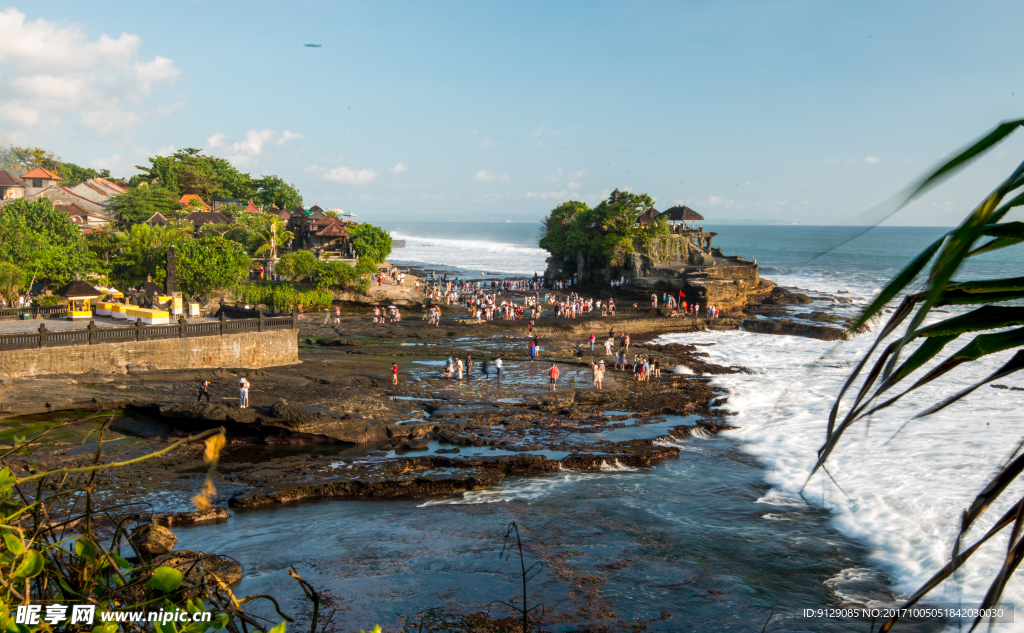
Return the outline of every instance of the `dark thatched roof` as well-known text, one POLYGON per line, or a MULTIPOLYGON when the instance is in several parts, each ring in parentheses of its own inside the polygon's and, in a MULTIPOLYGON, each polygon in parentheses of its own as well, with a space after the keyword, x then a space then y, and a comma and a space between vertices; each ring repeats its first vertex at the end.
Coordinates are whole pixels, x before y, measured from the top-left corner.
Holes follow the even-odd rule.
POLYGON ((662 214, 670 221, 703 221, 704 217, 692 209, 684 205, 672 207, 662 214))
POLYGON ((653 206, 652 208, 643 213, 637 218, 636 222, 639 224, 647 224, 651 222, 657 218, 660 214, 653 206))
POLYGON ((99 297, 103 295, 100 291, 89 284, 81 280, 75 280, 58 290, 57 294, 62 297, 99 297))

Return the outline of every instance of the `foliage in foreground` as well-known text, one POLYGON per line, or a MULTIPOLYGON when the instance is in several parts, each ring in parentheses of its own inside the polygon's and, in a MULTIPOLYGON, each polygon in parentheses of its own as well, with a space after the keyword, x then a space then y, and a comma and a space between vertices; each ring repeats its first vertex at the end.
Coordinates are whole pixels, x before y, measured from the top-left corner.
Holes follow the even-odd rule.
POLYGON ((0 219, 0 261, 10 262, 26 272, 30 279, 28 283, 41 279, 49 279, 52 285, 59 287, 75 279, 75 275, 93 269, 92 258, 80 231, 67 214, 53 208, 49 199, 32 200, 20 199, 4 206, 0 219))
MULTIPOLYGON (((45 606, 54 605, 96 605, 95 626, 71 625, 69 618, 63 631, 117 632, 117 624, 101 622, 100 612, 126 611, 213 612, 212 622, 196 622, 187 624, 138 622, 133 630, 163 633, 201 633, 226 629, 238 633, 247 627, 266 632, 273 623, 246 612, 242 605, 257 599, 269 600, 283 619, 294 621, 280 611, 276 601, 269 595, 238 599, 220 578, 199 568, 184 576, 179 568, 158 565, 140 555, 132 561, 122 556, 125 547, 133 547, 127 533, 128 519, 97 508, 97 473, 160 457, 186 443, 205 441, 204 457, 210 468, 202 491, 194 500, 199 508, 206 506, 213 491, 212 476, 224 442, 224 429, 214 429, 180 440, 154 453, 116 463, 101 463, 103 433, 115 417, 111 416, 100 428, 97 453, 93 466, 35 472, 18 478, 7 467, 0 468, 0 628, 9 633, 56 630, 56 626, 43 622, 33 627, 15 623, 15 606, 32 604, 45 606), (105 522, 114 526, 111 535, 102 538, 97 526, 105 522)), ((0 454, 0 461, 15 453, 25 454, 43 435, 31 439, 15 438, 14 448, 0 454)), ((318 604, 319 595, 293 572, 308 597, 311 590, 318 604)), ((285 633, 285 622, 273 627, 271 633, 285 633)))
MULTIPOLYGON (((889 407, 908 394, 965 364, 999 352, 1018 350, 999 369, 981 381, 956 392, 916 415, 913 419, 922 418, 950 406, 982 386, 1024 368, 1024 309, 1018 301, 1024 298, 1024 277, 989 280, 953 281, 954 276, 968 258, 1024 243, 1024 223, 1003 221, 1009 210, 1024 204, 1024 162, 988 196, 956 227, 930 245, 896 276, 850 327, 853 332, 869 321, 917 279, 931 263, 924 291, 908 294, 883 327, 873 346, 848 378, 830 414, 826 437, 813 472, 823 467, 846 430, 880 410, 889 407), (924 325, 934 309, 944 306, 976 307, 959 315, 924 325), (844 415, 840 416, 841 402, 873 357, 875 361, 844 415), (941 355, 952 344, 959 347, 925 372, 924 366, 941 355), (910 321, 900 335, 895 333, 909 317, 910 321), (884 341, 889 341, 879 354, 874 354, 884 341)), ((905 606, 913 605, 948 578, 988 540, 1000 533, 1008 535, 1006 556, 979 608, 983 610, 997 603, 1008 581, 1024 558, 1024 496, 1019 499, 980 539, 964 549, 968 531, 1005 490, 1024 474, 1024 445, 1016 447, 990 482, 964 513, 950 561, 912 596, 905 606)), ((900 207, 952 175, 1024 125, 1024 119, 1005 122, 948 161, 910 188, 900 207)), ((887 621, 880 631, 889 631, 897 618, 887 621)), ((974 621, 972 631, 982 620, 974 621)))

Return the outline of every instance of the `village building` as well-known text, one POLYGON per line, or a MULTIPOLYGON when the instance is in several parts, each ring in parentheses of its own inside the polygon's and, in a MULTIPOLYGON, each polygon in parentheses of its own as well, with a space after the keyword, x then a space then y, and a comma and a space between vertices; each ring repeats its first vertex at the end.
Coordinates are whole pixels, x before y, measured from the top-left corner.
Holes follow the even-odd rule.
POLYGON ((215 211, 197 211, 186 216, 182 219, 191 222, 198 231, 203 225, 210 223, 219 224, 230 224, 231 222, 227 217, 220 213, 215 211))
POLYGON ((71 192, 79 196, 96 203, 107 207, 114 196, 119 195, 125 192, 126 189, 106 179, 97 177, 85 181, 67 189, 71 192))
POLYGON ((38 168, 21 175, 21 179, 28 185, 27 189, 25 193, 26 197, 30 197, 40 192, 45 189, 58 186, 64 180, 60 176, 42 168, 38 168))
POLYGON ((150 218, 145 221, 145 224, 148 224, 152 226, 166 226, 168 222, 167 218, 160 213, 156 211, 150 218))
POLYGON ((211 211, 210 207, 198 194, 185 194, 178 201, 183 208, 192 206, 201 208, 204 211, 211 211), (197 200, 199 204, 192 204, 197 200))
POLYGON ((28 185, 22 180, 16 176, 5 170, 0 170, 0 201, 18 199, 24 197, 28 185))

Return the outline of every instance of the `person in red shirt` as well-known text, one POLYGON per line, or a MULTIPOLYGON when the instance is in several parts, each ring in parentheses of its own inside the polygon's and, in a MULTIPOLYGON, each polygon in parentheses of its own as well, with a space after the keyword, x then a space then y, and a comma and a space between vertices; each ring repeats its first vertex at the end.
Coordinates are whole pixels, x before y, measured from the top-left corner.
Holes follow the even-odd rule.
POLYGON ((392 372, 393 376, 392 379, 392 383, 397 385, 398 383, 398 367, 396 363, 393 363, 392 372))
POLYGON ((551 390, 555 390, 557 380, 559 376, 559 370, 556 365, 557 364, 552 363, 549 373, 550 378, 549 383, 551 390))

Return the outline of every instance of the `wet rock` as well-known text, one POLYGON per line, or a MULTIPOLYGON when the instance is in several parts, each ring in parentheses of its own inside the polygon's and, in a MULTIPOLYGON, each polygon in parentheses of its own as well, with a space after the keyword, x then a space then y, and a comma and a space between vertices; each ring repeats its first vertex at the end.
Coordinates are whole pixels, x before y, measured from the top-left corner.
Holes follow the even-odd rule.
POLYGON ((130 539, 136 551, 144 557, 162 556, 172 552, 177 539, 171 530, 166 527, 152 523, 142 525, 134 529, 130 535, 130 539))
POLYGON ((237 561, 220 555, 206 554, 199 551, 184 550, 154 558, 151 563, 155 566, 167 566, 180 570, 185 578, 195 584, 200 582, 202 575, 214 575, 222 581, 230 585, 237 583, 241 580, 243 571, 241 566, 237 561))
POLYGON ((454 454, 462 452, 458 447, 453 447, 451 448, 439 449, 435 452, 438 454, 454 454))
POLYGON ((742 322, 742 329, 749 332, 768 334, 783 334, 808 337, 828 341, 836 341, 846 339, 847 332, 840 328, 800 323, 789 321, 772 321, 760 319, 749 319, 742 322))
POLYGON ((176 525, 192 525, 200 523, 216 522, 227 520, 231 516, 225 508, 215 508, 207 512, 196 512, 166 513, 153 515, 151 519, 154 525, 170 527, 176 525))

